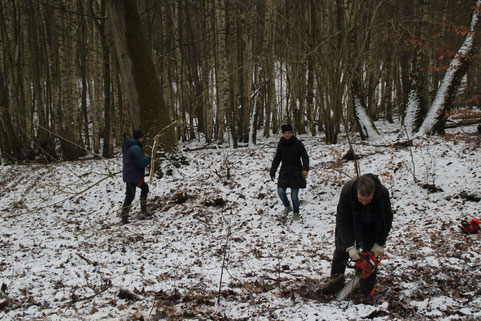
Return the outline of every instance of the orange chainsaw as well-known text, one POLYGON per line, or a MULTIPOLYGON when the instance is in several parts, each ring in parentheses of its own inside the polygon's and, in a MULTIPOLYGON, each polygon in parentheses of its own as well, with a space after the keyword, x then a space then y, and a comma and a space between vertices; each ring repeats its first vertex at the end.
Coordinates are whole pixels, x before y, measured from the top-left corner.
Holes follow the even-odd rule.
POLYGON ((380 257, 375 256, 373 252, 366 251, 361 254, 359 259, 355 261, 354 267, 356 271, 354 278, 350 280, 338 294, 336 298, 337 301, 341 301, 348 297, 351 292, 359 286, 361 279, 367 279, 376 269, 379 265, 384 256, 380 257))

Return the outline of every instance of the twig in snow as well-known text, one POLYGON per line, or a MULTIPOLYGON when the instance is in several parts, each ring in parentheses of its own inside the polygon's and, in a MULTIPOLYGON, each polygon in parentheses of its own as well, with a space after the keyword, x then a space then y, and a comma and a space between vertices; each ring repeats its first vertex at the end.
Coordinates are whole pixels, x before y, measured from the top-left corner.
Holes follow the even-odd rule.
MULTIPOLYGON (((229 224, 228 226, 226 238, 226 242, 224 246, 223 260, 222 263, 220 279, 219 285, 218 296, 218 303, 220 303, 221 292, 223 276, 224 269, 226 265, 226 261, 227 256, 228 248, 229 243, 231 234, 231 228, 229 224)), ((225 220, 224 216, 222 215, 224 219, 225 220)))
POLYGON ((100 294, 104 293, 106 291, 113 286, 110 280, 105 280, 106 282, 100 291, 97 292, 92 295, 82 298, 75 298, 68 302, 66 305, 71 305, 79 302, 86 301, 92 299, 100 294))
POLYGON ((22 213, 6 216, 5 219, 15 218, 29 213, 36 212, 42 209, 55 206, 82 194, 88 190, 98 185, 105 180, 114 176, 115 175, 122 173, 123 172, 118 172, 116 173, 112 173, 107 175, 103 178, 96 182, 88 186, 76 193, 57 202, 56 202, 42 206, 38 206, 33 208, 32 209, 22 213))
POLYGON ((238 282, 241 286, 243 288, 248 292, 251 294, 254 294, 254 292, 247 288, 241 280, 230 273, 229 269, 226 266, 225 268, 226 272, 228 273, 231 278, 238 282))
POLYGON ((76 253, 79 257, 86 261, 87 263, 91 265, 96 266, 98 263, 89 259, 78 253, 76 253))
POLYGON ((417 180, 415 170, 416 169, 415 166, 414 156, 412 148, 412 144, 413 145, 408 132, 406 126, 404 126, 405 131, 408 142, 410 142, 408 145, 410 153, 412 168, 412 174, 414 182, 417 183, 417 180))

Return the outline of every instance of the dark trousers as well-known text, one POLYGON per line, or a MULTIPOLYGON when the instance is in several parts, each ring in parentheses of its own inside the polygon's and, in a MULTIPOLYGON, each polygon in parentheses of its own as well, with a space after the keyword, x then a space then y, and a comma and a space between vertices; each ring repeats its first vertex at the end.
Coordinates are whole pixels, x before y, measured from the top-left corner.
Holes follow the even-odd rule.
MULTIPOLYGON (((342 247, 340 238, 337 234, 337 229, 336 231, 336 238, 335 242, 336 246, 332 262, 331 271, 331 276, 332 278, 338 275, 344 275, 348 260, 349 260, 349 255, 345 248, 342 247)), ((366 279, 361 279, 360 284, 360 291, 362 295, 369 295, 373 289, 375 285, 377 273, 377 269, 366 279)))
POLYGON ((147 183, 143 182, 142 181, 142 185, 138 186, 138 184, 134 183, 126 183, 126 193, 123 205, 123 207, 127 207, 131 205, 135 197, 136 191, 137 186, 141 189, 141 193, 140 197, 141 201, 146 199, 149 191, 149 187, 147 183))

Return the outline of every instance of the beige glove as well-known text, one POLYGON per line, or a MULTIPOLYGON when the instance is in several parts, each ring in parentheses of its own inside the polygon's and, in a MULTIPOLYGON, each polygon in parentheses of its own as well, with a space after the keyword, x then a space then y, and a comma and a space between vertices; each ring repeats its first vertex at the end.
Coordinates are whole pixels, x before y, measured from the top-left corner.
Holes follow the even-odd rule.
POLYGON ((370 251, 375 255, 379 257, 384 255, 384 246, 382 246, 376 243, 374 243, 374 244, 370 251))
POLYGON ((359 259, 360 257, 361 251, 354 245, 346 249, 346 252, 348 252, 351 259, 351 260, 355 261, 359 259))
POLYGON ((307 178, 308 174, 308 171, 307 170, 303 170, 302 173, 303 178, 307 178))

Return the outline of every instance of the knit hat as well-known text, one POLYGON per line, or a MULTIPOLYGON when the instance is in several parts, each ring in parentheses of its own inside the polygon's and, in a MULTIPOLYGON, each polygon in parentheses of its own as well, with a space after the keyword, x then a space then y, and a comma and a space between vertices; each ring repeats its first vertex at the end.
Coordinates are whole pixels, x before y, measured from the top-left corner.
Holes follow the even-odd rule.
POLYGON ((133 138, 137 139, 137 140, 145 136, 144 135, 144 134, 142 130, 140 129, 135 129, 133 132, 133 138))
POLYGON ((287 132, 285 131, 289 131, 292 132, 293 130, 292 126, 289 124, 285 124, 281 126, 282 133, 287 132))

